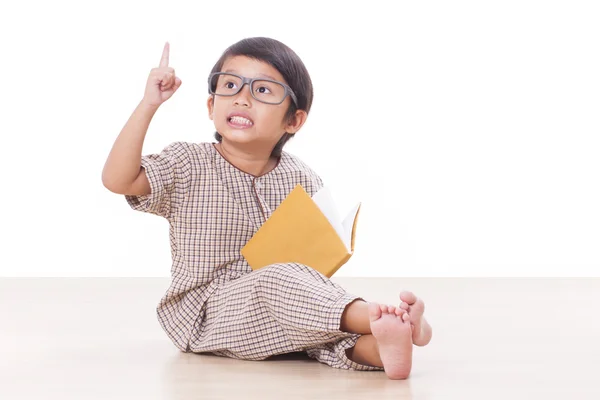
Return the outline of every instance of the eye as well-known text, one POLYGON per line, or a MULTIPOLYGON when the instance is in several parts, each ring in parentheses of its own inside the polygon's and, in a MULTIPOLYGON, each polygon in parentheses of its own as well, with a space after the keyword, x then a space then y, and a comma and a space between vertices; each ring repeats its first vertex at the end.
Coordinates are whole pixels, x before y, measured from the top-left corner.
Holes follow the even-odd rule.
POLYGON ((229 82, 225 82, 224 86, 229 89, 231 89, 235 87, 235 83, 230 81, 229 82))
POLYGON ((267 94, 271 93, 270 89, 265 86, 260 86, 255 90, 259 93, 263 94, 267 94))

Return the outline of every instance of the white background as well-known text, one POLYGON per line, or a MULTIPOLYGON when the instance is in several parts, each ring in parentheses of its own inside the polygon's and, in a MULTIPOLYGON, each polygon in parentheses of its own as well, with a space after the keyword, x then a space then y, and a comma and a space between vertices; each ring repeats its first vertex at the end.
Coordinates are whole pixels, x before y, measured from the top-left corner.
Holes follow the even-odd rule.
POLYGON ((144 154, 158 152, 172 141, 211 142, 214 128, 206 113, 206 77, 224 49, 246 36, 268 36, 286 43, 304 60, 315 86, 315 100, 306 125, 284 149, 300 157, 325 179, 343 214, 357 201, 362 201, 355 254, 336 276, 600 276, 600 140, 599 136, 600 76, 600 12, 596 1, 515 1, 343 2, 166 2, 132 1, 16 3, 3 7, 0 24, 1 138, 1 228, 0 276, 170 276, 170 255, 167 220, 131 210, 124 199, 102 187, 101 171, 114 141, 142 96, 149 71, 158 65, 165 40, 171 43, 170 63, 184 84, 155 114, 145 141, 144 154))

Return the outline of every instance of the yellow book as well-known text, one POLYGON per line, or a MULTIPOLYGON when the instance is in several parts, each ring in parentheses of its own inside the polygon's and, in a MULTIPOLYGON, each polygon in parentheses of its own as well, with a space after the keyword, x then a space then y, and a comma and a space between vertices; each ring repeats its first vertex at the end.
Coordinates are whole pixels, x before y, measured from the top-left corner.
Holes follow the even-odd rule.
POLYGON ((342 222, 338 217, 330 194, 327 188, 320 189, 312 198, 299 183, 287 196, 242 249, 241 253, 254 271, 274 263, 297 262, 310 266, 329 278, 343 265, 349 260, 354 251, 355 236, 357 219, 361 203, 357 203, 342 222))

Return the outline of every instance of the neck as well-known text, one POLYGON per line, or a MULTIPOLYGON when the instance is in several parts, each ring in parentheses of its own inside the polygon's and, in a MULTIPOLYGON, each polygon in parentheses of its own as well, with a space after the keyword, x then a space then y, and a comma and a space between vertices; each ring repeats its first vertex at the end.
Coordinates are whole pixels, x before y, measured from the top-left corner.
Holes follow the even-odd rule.
POLYGON ((220 143, 214 144, 217 149, 226 160, 237 168, 249 174, 256 176, 261 176, 273 169, 277 162, 277 159, 270 156, 272 150, 268 150, 249 152, 249 151, 235 146, 222 140, 220 143))

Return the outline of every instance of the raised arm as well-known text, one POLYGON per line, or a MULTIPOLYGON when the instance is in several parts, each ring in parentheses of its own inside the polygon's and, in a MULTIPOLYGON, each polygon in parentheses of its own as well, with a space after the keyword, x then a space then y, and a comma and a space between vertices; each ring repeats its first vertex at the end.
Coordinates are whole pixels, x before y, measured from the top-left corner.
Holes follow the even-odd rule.
POLYGON ((164 47, 159 67, 152 69, 149 75, 144 95, 117 138, 110 152, 102 172, 102 182, 107 189, 115 193, 137 195, 150 194, 151 190, 147 177, 141 166, 142 148, 149 125, 154 115, 162 103, 169 99, 180 86, 182 82, 175 74, 174 69, 168 66, 169 60, 169 43, 167 42, 164 47))

